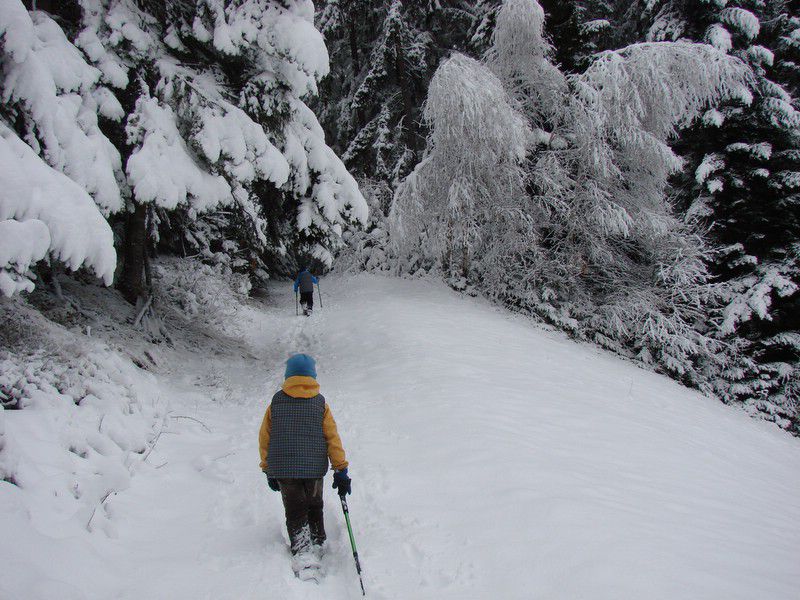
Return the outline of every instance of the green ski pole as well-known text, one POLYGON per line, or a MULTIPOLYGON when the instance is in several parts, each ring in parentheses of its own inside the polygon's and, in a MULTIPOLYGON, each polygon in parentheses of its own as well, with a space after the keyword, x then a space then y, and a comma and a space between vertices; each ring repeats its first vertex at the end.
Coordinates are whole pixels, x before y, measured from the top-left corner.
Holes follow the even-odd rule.
POLYGON ((296 316, 300 315, 299 314, 298 301, 298 294, 297 290, 295 290, 296 308, 296 316))
POLYGON ((340 495, 340 498, 346 522, 355 563, 356 569, 358 574, 363 596, 366 596, 362 577, 360 564, 352 529, 349 516, 348 506, 344 495, 340 495))

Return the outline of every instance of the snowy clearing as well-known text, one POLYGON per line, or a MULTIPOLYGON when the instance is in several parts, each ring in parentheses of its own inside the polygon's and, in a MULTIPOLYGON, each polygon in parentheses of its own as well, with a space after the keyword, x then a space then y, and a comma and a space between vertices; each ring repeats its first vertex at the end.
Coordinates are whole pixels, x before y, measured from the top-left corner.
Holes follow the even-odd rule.
MULTIPOLYGON (((0 550, 6 561, 0 597, 18 599, 144 599, 357 598, 360 594, 339 503, 326 476, 327 576, 320 585, 300 582, 291 573, 280 495, 270 492, 258 467, 257 432, 267 402, 282 379, 283 361, 293 351, 305 351, 317 357, 321 390, 332 407, 351 465, 354 492, 349 504, 369 598, 722 599, 795 599, 800 568, 800 441, 770 425, 593 348, 478 300, 459 295, 438 283, 361 275, 322 279, 324 306, 308 319, 294 316, 294 298, 289 283, 273 284, 269 306, 255 304, 240 312, 240 352, 226 339, 215 357, 185 349, 181 362, 153 378, 154 393, 169 403, 170 419, 148 460, 138 465, 129 488, 109 498, 103 509, 111 526, 91 534, 53 522, 33 521, 17 487, 0 481, 0 550)), ((28 411, 4 411, 5 433, 12 432, 28 411)))

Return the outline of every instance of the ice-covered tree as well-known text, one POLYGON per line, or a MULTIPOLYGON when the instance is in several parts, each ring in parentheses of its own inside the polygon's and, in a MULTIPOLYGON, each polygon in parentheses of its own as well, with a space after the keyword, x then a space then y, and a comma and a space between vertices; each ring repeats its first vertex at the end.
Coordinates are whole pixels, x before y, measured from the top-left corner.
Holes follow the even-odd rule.
MULTIPOLYGON (((699 356, 710 358, 710 341, 693 327, 701 319, 706 290, 705 249, 699 236, 674 215, 667 194, 667 178, 682 165, 667 143, 679 128, 687 126, 718 98, 744 93, 748 70, 743 63, 707 45, 684 43, 647 43, 600 55, 583 74, 564 77, 552 63, 542 28, 543 11, 533 0, 507 0, 499 14, 488 62, 503 84, 498 93, 509 94, 534 129, 529 141, 528 195, 521 197, 521 178, 506 178, 499 157, 489 157, 490 168, 482 171, 473 166, 473 154, 486 158, 480 149, 502 129, 498 119, 475 119, 463 143, 443 149, 438 136, 464 136, 444 115, 458 115, 457 108, 431 119, 432 134, 427 157, 398 192, 395 204, 398 239, 453 230, 455 243, 491 240, 480 252, 478 260, 466 262, 492 295, 511 305, 536 312, 563 327, 620 351, 632 351, 641 359, 701 385, 704 381, 695 364, 699 356), (432 211, 417 227, 401 227, 417 203, 417 212, 432 211), (424 166, 435 161, 439 151, 442 163, 426 171, 424 166), (514 215, 497 228, 497 215, 514 215), (487 236, 495 228, 508 234, 487 236), (497 212, 475 210, 492 206, 497 212)), ((451 84, 451 107, 476 92, 451 84)), ((507 118, 507 130, 521 131, 517 111, 507 118)), ((446 234, 435 237, 450 242, 446 234)))
POLYGON ((400 259, 409 262, 404 268, 417 268, 423 263, 432 261, 440 265, 447 276, 454 278, 468 277, 472 272, 474 257, 495 246, 509 232, 503 230, 503 224, 513 222, 521 213, 519 202, 524 200, 524 172, 521 166, 531 132, 523 117, 517 112, 498 78, 484 65, 463 55, 456 54, 440 66, 430 84, 423 115, 431 130, 425 157, 398 189, 391 216, 400 259))
POLYGON ((504 86, 529 118, 538 127, 554 127, 563 117, 564 100, 568 93, 566 76, 551 61, 552 47, 546 39, 544 30, 545 14, 541 6, 532 0, 511 0, 503 3, 496 17, 496 23, 491 40, 491 45, 486 54, 486 62, 502 81, 504 86))
POLYGON ((667 178, 683 165, 667 144, 680 128, 689 125, 717 98, 742 93, 747 75, 746 67, 709 46, 684 43, 646 43, 603 54, 581 75, 570 78, 572 92, 563 126, 549 133, 534 156, 532 172, 534 188, 548 210, 540 273, 531 279, 546 282, 535 284, 535 297, 545 313, 579 320, 582 330, 604 346, 632 348, 639 358, 699 385, 706 382, 707 374, 695 372, 698 357, 713 358, 711 341, 695 328, 702 319, 708 296, 704 243, 697 233, 675 216, 667 194, 667 178))

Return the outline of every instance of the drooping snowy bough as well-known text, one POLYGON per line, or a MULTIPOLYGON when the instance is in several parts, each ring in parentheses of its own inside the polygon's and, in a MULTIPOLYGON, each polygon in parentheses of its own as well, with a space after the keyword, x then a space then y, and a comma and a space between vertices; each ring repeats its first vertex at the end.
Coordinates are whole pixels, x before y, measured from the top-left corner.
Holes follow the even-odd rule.
POLYGON ((101 82, 101 71, 88 64, 80 50, 69 41, 59 25, 44 12, 28 12, 19 0, 1 0, 0 8, 0 89, 7 111, 22 125, 25 141, 55 169, 65 174, 89 193, 106 216, 123 208, 118 180, 121 175, 121 159, 118 151, 98 127, 98 116, 118 120, 123 117, 122 108, 114 95, 101 82))
POLYGON ((74 270, 85 265, 108 285, 112 282, 116 261, 112 231, 88 193, 72 180, 47 165, 21 140, 0 121, 0 290, 6 297, 23 290, 30 291, 34 287, 29 270, 37 262, 49 256, 74 270))

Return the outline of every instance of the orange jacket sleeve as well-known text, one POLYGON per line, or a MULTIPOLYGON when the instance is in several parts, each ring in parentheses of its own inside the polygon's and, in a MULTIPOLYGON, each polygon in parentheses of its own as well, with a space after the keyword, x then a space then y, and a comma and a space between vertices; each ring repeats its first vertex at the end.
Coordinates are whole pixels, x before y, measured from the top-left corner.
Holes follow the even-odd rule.
POLYGON ((266 472, 271 426, 271 403, 267 409, 263 418, 259 433, 259 447, 261 460, 260 465, 262 471, 266 472))
POLYGON ((338 471, 348 467, 348 465, 340 436, 339 436, 336 424, 331 411, 327 403, 325 405, 323 423, 323 432, 327 443, 328 455, 333 469, 338 471))

